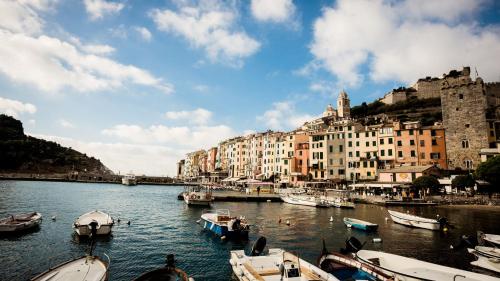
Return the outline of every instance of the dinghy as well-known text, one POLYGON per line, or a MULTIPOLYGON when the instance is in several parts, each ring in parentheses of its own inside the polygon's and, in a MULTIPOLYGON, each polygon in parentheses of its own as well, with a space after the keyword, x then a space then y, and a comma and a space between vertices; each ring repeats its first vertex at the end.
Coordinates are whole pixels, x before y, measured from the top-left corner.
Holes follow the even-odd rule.
MULTIPOLYGON (((264 246, 260 249, 253 249, 251 255, 246 255, 244 250, 235 250, 231 251, 231 257, 229 261, 232 267, 234 274, 238 280, 243 281, 257 280, 262 281, 272 281, 276 280, 287 281, 340 281, 336 277, 324 271, 294 254, 281 249, 275 248, 269 249, 265 255, 262 254, 265 246, 265 241, 264 246)), ((262 237, 256 242, 262 246, 262 237)))
POLYGON ((417 216, 399 212, 390 210, 388 210, 392 220, 396 223, 412 227, 433 230, 441 230, 445 228, 448 223, 446 218, 443 217, 438 219, 431 219, 417 216))
POLYGON ((113 218, 108 214, 98 210, 84 214, 77 219, 74 224, 74 229, 76 233, 80 236, 89 236, 91 233, 91 229, 90 225, 93 221, 97 223, 97 231, 96 235, 107 235, 111 233, 111 229, 114 223, 113 218))
POLYGON ((227 209, 215 210, 217 211, 215 213, 211 212, 205 213, 201 215, 201 223, 203 224, 203 228, 208 230, 214 233, 219 236, 231 239, 236 238, 248 239, 249 226, 247 223, 245 218, 241 216, 239 217, 232 217, 227 209))
POLYGON ((177 281, 175 280, 184 281, 194 281, 194 279, 189 277, 185 272, 180 269, 175 267, 174 255, 170 254, 171 255, 167 255, 166 266, 161 268, 156 269, 145 273, 134 280, 135 281, 152 281, 156 280, 169 281, 177 281))
POLYGON ((22 214, 12 215, 6 218, 0 219, 0 233, 13 233, 23 231, 39 226, 42 220, 42 214, 35 212, 28 213, 22 214))
POLYGON ((290 204, 307 206, 318 207, 331 207, 331 204, 326 200, 313 196, 308 195, 286 194, 282 194, 284 195, 280 195, 281 199, 285 202, 290 204))
POLYGON ((42 273, 31 279, 31 281, 65 281, 70 280, 101 281, 108 280, 108 274, 107 274, 109 262, 109 256, 108 258, 108 262, 104 261, 96 256, 86 256, 65 262, 47 271, 42 273))
POLYGON ((485 242, 491 244, 491 245, 496 247, 500 247, 500 235, 490 234, 486 234, 482 232, 478 232, 478 236, 485 242))
POLYGON ((453 268, 439 265, 401 256, 377 251, 361 250, 356 253, 356 259, 361 262, 374 267, 397 280, 403 280, 407 281, 414 280, 428 280, 451 281, 459 280, 470 281, 498 281, 498 278, 481 274, 453 268))
POLYGON ((376 231, 378 227, 378 224, 376 224, 361 220, 352 218, 344 217, 343 220, 344 224, 348 227, 350 227, 362 230, 369 231, 376 231))
POLYGON ((500 249, 492 247, 478 246, 473 249, 468 249, 469 253, 473 254, 478 260, 471 262, 471 266, 472 265, 486 269, 495 272, 500 273, 500 249))

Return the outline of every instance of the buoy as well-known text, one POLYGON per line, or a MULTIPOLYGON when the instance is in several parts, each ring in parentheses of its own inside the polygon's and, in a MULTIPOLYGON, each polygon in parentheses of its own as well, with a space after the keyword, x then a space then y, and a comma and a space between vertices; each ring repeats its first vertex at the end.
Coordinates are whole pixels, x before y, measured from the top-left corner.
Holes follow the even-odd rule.
POLYGON ((448 230, 447 226, 446 228, 445 226, 443 229, 443 232, 447 232, 448 230))
POLYGON ((331 222, 333 222, 333 216, 331 216, 329 220, 331 222))
POLYGON ((117 221, 119 224, 121 222, 120 218, 118 218, 117 221))
POLYGON ((130 219, 128 222, 127 220, 127 225, 130 225, 131 224, 130 219))
POLYGON ((380 238, 373 238, 372 242, 373 240, 373 243, 381 243, 382 241, 382 239, 380 238))
POLYGON ((290 221, 288 220, 286 220, 286 224, 289 226, 290 225, 290 221))
POLYGON ((56 216, 54 216, 56 215, 52 216, 51 220, 52 218, 52 221, 56 221, 56 216))
POLYGON ((225 240, 226 238, 226 236, 221 236, 221 240, 225 240))
POLYGON ((269 200, 268 198, 267 202, 271 202, 270 198, 269 200))

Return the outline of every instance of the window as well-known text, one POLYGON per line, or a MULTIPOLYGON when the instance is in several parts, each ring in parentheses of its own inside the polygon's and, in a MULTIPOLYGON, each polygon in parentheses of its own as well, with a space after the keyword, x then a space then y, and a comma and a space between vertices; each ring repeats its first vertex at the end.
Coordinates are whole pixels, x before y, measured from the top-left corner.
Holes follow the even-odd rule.
POLYGON ((384 145, 384 139, 380 139, 380 144, 383 145, 384 145))
POLYGON ((370 167, 373 168, 375 163, 374 161, 370 161, 370 167))
POLYGON ((410 153, 411 158, 412 157, 416 157, 416 154, 414 150, 411 150, 410 153))
POLYGON ((398 146, 402 146, 402 141, 400 140, 398 140, 397 143, 398 146))
POLYGON ((359 133, 356 133, 356 138, 359 138, 359 133))
POLYGON ((302 150, 299 151, 299 156, 302 156, 302 150))
POLYGON ((430 155, 431 159, 440 159, 440 153, 431 153, 430 155))
POLYGON ((473 164, 472 160, 465 160, 464 163, 466 168, 469 169, 473 169, 473 164))
POLYGON ((353 157, 353 154, 351 150, 348 155, 349 157, 353 157))
POLYGON ((425 146, 425 141, 424 140, 420 140, 420 146, 423 147, 425 146))
POLYGON ((420 159, 425 159, 425 153, 423 152, 421 153, 420 154, 420 159))
POLYGON ((459 94, 459 99, 462 100, 463 98, 463 94, 459 94))
POLYGON ((329 163, 330 161, 330 165, 333 165, 333 159, 330 159, 329 163))
POLYGON ((329 152, 332 153, 333 153, 333 145, 330 145, 329 148, 329 152))
POLYGON ((399 158, 403 158, 403 152, 402 151, 398 151, 398 156, 399 158))
POLYGON ((401 136, 401 131, 397 131, 397 136, 401 136))
POLYGON ((409 131, 409 135, 413 135, 414 133, 413 129, 410 129, 409 131))
POLYGON ((299 160, 299 166, 303 165, 302 164, 302 160, 300 158, 299 160))
POLYGON ((348 131, 351 131, 352 127, 353 126, 348 126, 348 131))
POLYGON ((321 171, 321 178, 324 178, 324 171, 321 171))
POLYGON ((286 169, 284 169, 284 174, 287 175, 288 174, 288 170, 286 169))
POLYGON ((339 158, 339 165, 343 165, 343 158, 339 158))
POLYGON ((331 168, 329 171, 330 175, 332 175, 333 177, 334 172, 331 168))
POLYGON ((339 145, 339 152, 343 152, 343 145, 339 145))
POLYGON ((389 144, 393 144, 393 139, 391 138, 388 139, 389 144))
POLYGON ((388 156, 392 156, 392 149, 388 149, 388 156))
POLYGON ((410 140, 410 145, 413 146, 415 145, 415 140, 410 140))
POLYGON ((323 143, 321 141, 319 144, 319 147, 323 147, 323 143))
POLYGON ((319 156, 320 154, 319 159, 323 159, 323 152, 321 152, 320 151, 319 156))
POLYGON ((368 164, 367 166, 367 161, 363 161, 363 167, 366 168, 367 168, 368 164))
POLYGON ((381 150, 381 156, 385 156, 385 150, 381 150))
POLYGON ((369 132, 365 132, 365 137, 369 137, 369 132))
POLYGON ((352 141, 349 141, 348 143, 348 147, 352 147, 352 141))
POLYGON ((462 148, 469 148, 469 141, 467 140, 462 140, 462 148))
POLYGON ((352 138, 352 133, 348 133, 348 138, 352 138))
POLYGON ((419 131, 419 135, 423 135, 423 130, 421 128, 419 131))
POLYGON ((356 151, 356 157, 360 157, 360 152, 358 151, 356 151))
POLYGON ((377 145, 376 142, 377 141, 372 141, 372 146, 376 147, 375 146, 377 145))
POLYGON ((367 177, 371 177, 371 172, 369 170, 367 173, 367 177))
POLYGON ((435 130, 431 130, 431 136, 436 136, 436 131, 435 130))
POLYGON ((365 143, 366 147, 369 147, 369 142, 368 141, 365 143))
POLYGON ((372 137, 375 137, 376 133, 374 130, 372 133, 372 137))
POLYGON ((288 160, 286 158, 284 161, 285 166, 286 165, 288 165, 288 160))
POLYGON ((339 171, 339 175, 344 175, 345 173, 344 169, 339 169, 338 173, 339 171))

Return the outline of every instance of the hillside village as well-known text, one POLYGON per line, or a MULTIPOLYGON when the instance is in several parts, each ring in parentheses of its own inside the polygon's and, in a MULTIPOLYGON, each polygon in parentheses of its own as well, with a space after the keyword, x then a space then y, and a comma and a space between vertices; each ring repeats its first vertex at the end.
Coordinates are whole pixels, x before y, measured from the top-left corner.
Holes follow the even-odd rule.
POLYGON ((463 173, 472 171, 489 157, 500 154, 500 83, 485 83, 479 76, 472 80, 469 66, 459 71, 453 70, 439 78, 425 77, 410 87, 403 87, 390 91, 382 98, 370 104, 351 108, 349 96, 345 91, 339 93, 336 103, 336 109, 331 105, 327 106, 321 117, 305 123, 301 127, 289 132, 279 132, 269 131, 223 140, 215 147, 189 153, 177 165, 177 178, 186 181, 211 182, 232 182, 248 179, 272 182, 283 185, 302 186, 308 183, 323 184, 330 186, 352 182, 383 188, 388 185, 411 183, 418 175, 431 174, 436 170, 463 173))

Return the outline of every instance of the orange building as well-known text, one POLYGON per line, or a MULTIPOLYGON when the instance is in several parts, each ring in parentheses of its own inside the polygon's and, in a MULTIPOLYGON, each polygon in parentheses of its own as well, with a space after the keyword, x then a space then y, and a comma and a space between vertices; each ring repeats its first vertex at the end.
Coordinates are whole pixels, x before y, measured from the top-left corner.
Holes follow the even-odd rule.
POLYGON ((309 142, 307 141, 305 142, 301 142, 296 144, 295 149, 295 169, 293 173, 292 174, 292 182, 296 183, 298 181, 305 181, 309 172, 309 142))
POLYGON ((405 165, 418 166, 434 164, 443 169, 447 169, 447 163, 445 139, 445 132, 443 127, 438 125, 427 127, 422 127, 420 122, 395 122, 394 125, 395 143, 396 149, 396 164, 405 165))

